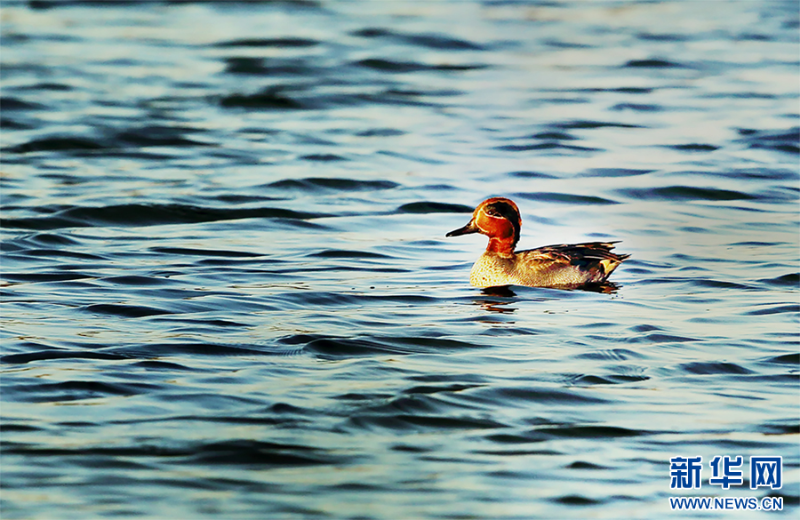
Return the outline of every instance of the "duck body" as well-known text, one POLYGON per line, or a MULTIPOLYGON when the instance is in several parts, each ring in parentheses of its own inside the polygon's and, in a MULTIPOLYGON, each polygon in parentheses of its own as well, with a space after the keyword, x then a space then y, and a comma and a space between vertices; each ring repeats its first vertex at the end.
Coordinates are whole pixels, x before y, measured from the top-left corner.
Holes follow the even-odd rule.
POLYGON ((448 237, 472 233, 480 233, 489 236, 489 243, 486 250, 473 265, 470 275, 470 281, 473 286, 484 288, 511 285, 519 285, 537 287, 576 288, 589 285, 606 283, 609 276, 629 255, 620 255, 612 252, 615 242, 600 242, 554 245, 516 252, 515 248, 521 229, 521 219, 517 206, 510 199, 495 197, 482 202, 476 209, 470 222, 465 226, 447 234, 448 237))
POLYGON ((470 283, 477 287, 490 287, 508 285, 519 285, 535 287, 577 287, 588 284, 598 284, 606 282, 610 273, 628 256, 611 253, 614 243, 602 243, 597 242, 569 245, 553 245, 515 253, 509 256, 486 251, 474 264, 470 274, 470 283))

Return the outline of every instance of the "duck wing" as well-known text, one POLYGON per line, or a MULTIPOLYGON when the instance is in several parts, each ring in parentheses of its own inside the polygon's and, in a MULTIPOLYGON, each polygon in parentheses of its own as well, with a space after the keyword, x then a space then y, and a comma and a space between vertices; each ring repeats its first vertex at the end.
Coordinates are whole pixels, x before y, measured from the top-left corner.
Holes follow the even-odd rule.
POLYGON ((576 277, 581 278, 583 283, 604 282, 617 266, 631 255, 625 254, 618 254, 611 252, 617 242, 591 242, 587 243, 550 245, 530 250, 517 252, 528 265, 536 265, 537 270, 555 273, 562 272, 571 280, 576 277))

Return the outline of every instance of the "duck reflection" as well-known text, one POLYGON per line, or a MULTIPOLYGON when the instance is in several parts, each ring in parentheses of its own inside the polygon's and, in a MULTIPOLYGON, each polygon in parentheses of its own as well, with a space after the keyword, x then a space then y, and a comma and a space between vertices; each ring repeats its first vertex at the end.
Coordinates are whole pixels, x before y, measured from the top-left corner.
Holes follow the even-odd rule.
MULTIPOLYGON (((516 312, 516 307, 509 307, 518 300, 518 296, 511 286, 496 286, 492 287, 482 288, 480 293, 487 298, 477 298, 473 301, 488 311, 505 314, 516 312)), ((592 292, 606 294, 613 294, 617 292, 621 286, 610 282, 577 285, 573 287, 563 287, 547 289, 549 291, 579 291, 592 292)), ((547 300, 552 298, 526 298, 524 299, 547 300)))
POLYGON ((510 286, 497 286, 495 287, 489 287, 481 289, 481 293, 490 298, 486 299, 475 299, 475 303, 488 311, 504 314, 509 314, 516 311, 515 307, 508 306, 516 301, 517 294, 512 290, 510 286))

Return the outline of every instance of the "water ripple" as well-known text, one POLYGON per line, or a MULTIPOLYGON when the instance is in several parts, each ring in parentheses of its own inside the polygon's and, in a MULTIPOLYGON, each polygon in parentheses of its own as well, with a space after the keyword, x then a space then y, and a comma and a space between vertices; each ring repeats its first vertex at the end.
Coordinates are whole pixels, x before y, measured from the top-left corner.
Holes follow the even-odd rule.
POLYGON ((1 220, 4 227, 40 230, 94 226, 150 226, 172 224, 194 223, 255 218, 269 218, 305 220, 329 216, 323 213, 312 213, 272 207, 250 208, 216 208, 177 204, 123 204, 98 207, 71 207, 56 212, 51 216, 8 219, 1 220))

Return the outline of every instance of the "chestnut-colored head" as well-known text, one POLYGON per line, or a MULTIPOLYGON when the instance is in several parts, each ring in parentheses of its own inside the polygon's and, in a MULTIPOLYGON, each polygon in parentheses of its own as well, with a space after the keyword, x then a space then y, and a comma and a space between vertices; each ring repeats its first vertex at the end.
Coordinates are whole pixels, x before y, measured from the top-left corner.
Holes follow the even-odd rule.
POLYGON ((447 233, 446 237, 458 236, 473 233, 480 233, 489 237, 489 243, 487 247, 487 251, 508 255, 513 254, 514 249, 520 237, 521 219, 518 208, 514 202, 509 199, 500 197, 493 197, 482 202, 475 210, 469 223, 463 227, 447 233))

